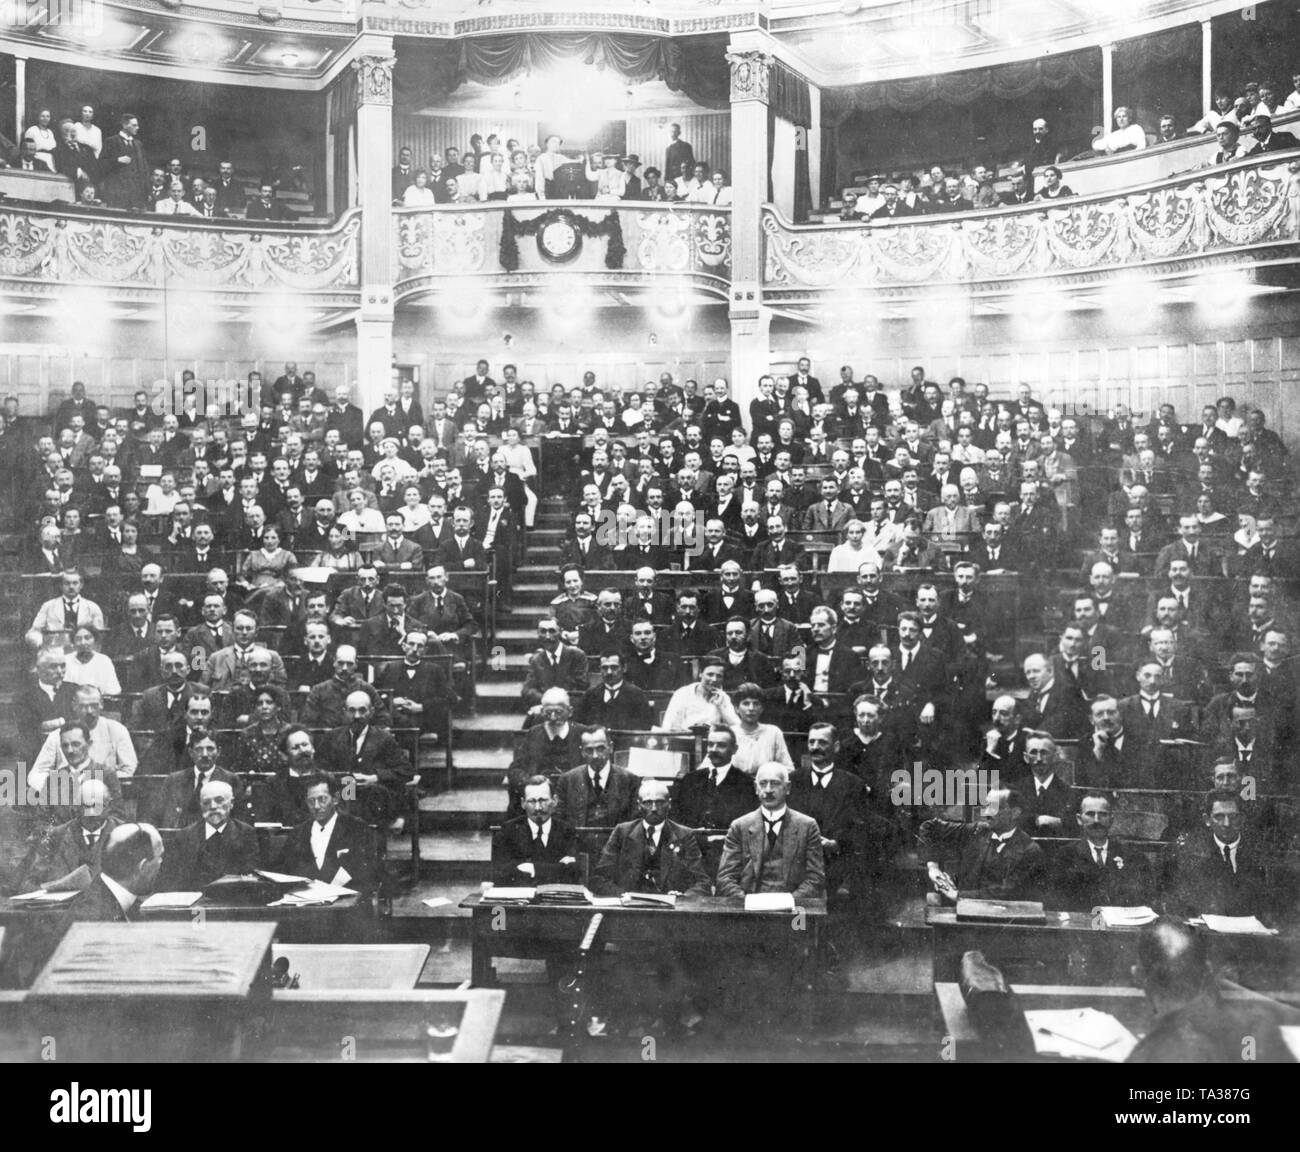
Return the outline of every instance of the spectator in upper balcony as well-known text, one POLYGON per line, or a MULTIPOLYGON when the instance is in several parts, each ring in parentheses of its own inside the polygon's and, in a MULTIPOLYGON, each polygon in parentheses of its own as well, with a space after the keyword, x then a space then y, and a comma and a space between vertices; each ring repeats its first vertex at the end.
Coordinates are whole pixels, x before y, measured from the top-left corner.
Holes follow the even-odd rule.
POLYGON ((466 172, 466 168, 461 164, 459 150, 454 147, 446 147, 444 153, 445 165, 443 171, 444 181, 457 179, 466 172))
POLYGON ((54 170, 74 181, 78 192, 93 179, 96 166, 94 155, 88 147, 78 142, 74 123, 68 118, 59 123, 60 142, 54 150, 52 159, 54 170))
POLYGON ((1043 187, 1035 197, 1037 201, 1052 200, 1074 196, 1073 190, 1062 182, 1062 174, 1060 168, 1054 165, 1050 165, 1043 169, 1043 187))
POLYGON ((46 172, 53 173, 54 169, 48 160, 38 153, 36 141, 26 137, 22 142, 17 153, 12 159, 12 167, 18 170, 46 172))
POLYGON ((675 179, 677 174, 681 173, 683 164, 687 165, 686 172, 694 171, 695 161, 692 145, 681 138, 681 125, 674 123, 669 128, 670 142, 666 150, 664 168, 669 177, 675 179))
POLYGON ((105 201, 112 207, 130 211, 140 211, 146 207, 145 197, 149 176, 142 147, 139 140, 139 119, 134 114, 126 113, 121 116, 119 132, 105 141, 100 159, 100 184, 105 201))
POLYGON ((660 171, 652 166, 646 169, 644 175, 644 183, 640 198, 645 201, 656 202, 670 202, 673 198, 672 192, 662 184, 660 171))
POLYGON ((848 222, 856 222, 861 220, 857 210, 858 195, 856 191, 849 189, 845 189, 842 194, 842 205, 840 213, 840 220, 848 222))
POLYGON ((481 201, 504 201, 509 196, 509 172, 507 168, 505 155, 500 152, 493 152, 484 157, 484 168, 479 178, 477 188, 477 199, 481 201))
POLYGON ((1262 115, 1271 116, 1277 112, 1279 103, 1272 84, 1268 82, 1261 82, 1258 91, 1258 97, 1250 113, 1253 118, 1262 115))
POLYGON ((58 142, 53 126, 53 118, 50 109, 43 109, 38 112, 36 123, 28 127, 23 135, 23 142, 32 141, 35 145, 35 155, 43 159, 51 170, 54 170, 53 154, 58 142))
POLYGON ((198 215, 207 219, 216 219, 227 218, 229 214, 220 202, 218 189, 213 185, 209 185, 204 188, 202 200, 197 206, 198 215))
POLYGON ((857 214, 864 219, 869 219, 876 209, 883 205, 884 201, 881 191, 882 177, 878 175, 872 175, 867 178, 865 193, 859 195, 857 205, 857 214))
POLYGON ((557 199, 559 190, 555 183, 557 168, 573 162, 573 158, 562 153, 560 149, 564 139, 558 134, 552 134, 545 139, 545 150, 534 161, 534 174, 536 190, 547 199, 557 199))
POLYGON ((1140 125, 1133 121, 1131 110, 1125 106, 1120 106, 1114 110, 1115 129, 1102 135, 1093 141, 1092 147, 1095 152, 1111 155, 1134 150, 1144 149, 1147 145, 1145 132, 1140 125))
POLYGON ((185 199, 184 186, 178 181, 173 181, 168 191, 168 196, 157 201, 154 207, 154 211, 159 214, 167 214, 179 216, 198 216, 199 212, 185 199))
POLYGON ((148 186, 146 190, 146 204, 151 207, 161 200, 167 198, 169 185, 164 168, 153 168, 150 173, 148 186))
POLYGON ((712 203, 713 191, 709 168, 705 163, 697 161, 695 165, 692 178, 688 186, 685 198, 688 203, 712 203))
POLYGON ((873 211, 868 219, 873 220, 890 220, 910 217, 916 214, 900 197, 897 185, 890 183, 884 185, 882 189, 882 203, 877 209, 873 211))
POLYGON ((248 204, 246 219, 281 222, 291 219, 288 209, 274 197, 274 185, 264 180, 259 186, 259 195, 248 204))
POLYGON ((911 209, 913 215, 922 215, 926 210, 926 205, 920 189, 920 179, 913 174, 903 176, 900 187, 900 200, 911 209))
POLYGON ((1242 157, 1247 153, 1247 149, 1240 141, 1240 130, 1235 121, 1225 119, 1221 121, 1215 129, 1215 133, 1219 146, 1210 162, 1210 166, 1229 163, 1242 157))
POLYGON ((459 178, 455 177, 446 177, 443 182, 444 196, 437 202, 452 204, 469 202, 473 200, 473 196, 463 193, 461 189, 459 178))
POLYGON ((1000 199, 1001 204, 1011 206, 1027 204, 1034 200, 1034 194, 1031 186, 1024 172, 1019 171, 1011 173, 1010 182, 1010 191, 1001 194, 1000 199))
POLYGON ((219 163, 219 169, 217 179, 210 187, 216 190, 216 203, 222 215, 227 216, 233 213, 242 211, 245 205, 245 199, 242 187, 235 178, 232 161, 224 160, 219 163))
POLYGON ((1300 71, 1292 75, 1293 91, 1288 94, 1282 104, 1279 111, 1284 114, 1293 111, 1300 110, 1300 71))
POLYGON ((973 202, 962 194, 961 181, 956 177, 946 177, 943 181, 941 190, 931 196, 930 211, 934 213, 960 212, 973 210, 973 202))
POLYGON ((1160 120, 1155 143, 1160 144, 1173 142, 1179 139, 1173 116, 1169 115, 1163 115, 1160 120))
POLYGON ((415 172, 414 181, 405 188, 400 199, 401 205, 405 207, 427 207, 432 206, 437 202, 433 190, 429 184, 429 173, 422 168, 415 172))
POLYGON ((1205 115, 1188 129, 1186 134, 1193 135, 1214 132, 1220 122, 1226 119, 1236 123, 1233 98, 1226 92, 1220 91, 1213 96, 1213 107, 1207 111, 1205 115))
POLYGON ((695 183, 694 178, 695 166, 693 162, 688 166, 684 161, 675 174, 671 174, 672 186, 675 200, 680 202, 685 200, 695 183))
POLYGON ((1246 154, 1251 155, 1291 149, 1300 147, 1300 141, 1293 133, 1274 131, 1272 125, 1272 115, 1257 112, 1251 124, 1254 143, 1246 149, 1246 154))
POLYGON ((414 183, 415 173, 412 162, 412 151, 410 147, 404 146, 399 149, 397 165, 392 169, 391 189, 393 202, 401 201, 407 187, 414 183))
POLYGON ((690 202, 720 206, 731 206, 733 202, 732 195, 732 189, 727 182, 726 174, 722 169, 712 171, 708 182, 697 192, 692 195, 690 202))
POLYGON ((642 179, 637 173, 641 163, 638 155, 630 154, 623 157, 622 164, 625 175, 625 186, 623 198, 629 200, 641 200, 642 184, 642 179))
POLYGON ((76 137, 77 141, 89 148, 97 160, 103 150, 103 137, 101 129, 94 123, 95 109, 90 105, 83 105, 80 110, 80 118, 75 125, 76 137))

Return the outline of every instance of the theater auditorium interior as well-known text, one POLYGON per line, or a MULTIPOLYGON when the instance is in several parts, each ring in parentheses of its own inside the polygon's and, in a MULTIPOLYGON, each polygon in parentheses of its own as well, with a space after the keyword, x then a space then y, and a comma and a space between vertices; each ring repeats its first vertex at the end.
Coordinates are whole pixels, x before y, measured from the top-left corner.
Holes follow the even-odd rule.
POLYGON ((1300 494, 1296 490, 1300 317, 1300 9, 1282 0, 958 0, 64 0, 3 6, 0 64, 0 1049, 6 1060, 150 1061, 737 1062, 1243 1061, 1294 1061, 1300 1051, 1300 494))

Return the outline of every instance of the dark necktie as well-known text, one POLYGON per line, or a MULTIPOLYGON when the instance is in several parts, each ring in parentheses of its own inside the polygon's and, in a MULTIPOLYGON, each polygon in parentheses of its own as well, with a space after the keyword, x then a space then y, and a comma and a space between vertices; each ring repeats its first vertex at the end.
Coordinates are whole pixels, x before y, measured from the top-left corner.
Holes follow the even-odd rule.
POLYGON ((764 816, 764 823, 766 827, 766 850, 769 854, 775 849, 778 838, 777 828, 780 821, 769 820, 764 816))
POLYGON ((1235 869, 1233 865, 1230 845, 1224 844, 1222 847, 1222 854, 1224 863, 1231 872, 1235 873, 1235 869))

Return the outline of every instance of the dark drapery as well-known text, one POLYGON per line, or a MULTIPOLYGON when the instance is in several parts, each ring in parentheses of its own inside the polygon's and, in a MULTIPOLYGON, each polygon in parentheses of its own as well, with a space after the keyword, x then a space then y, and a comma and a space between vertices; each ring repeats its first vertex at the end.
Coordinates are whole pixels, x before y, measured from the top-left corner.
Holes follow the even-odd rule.
POLYGON ((1044 89, 1057 90, 1078 84, 1099 82, 1101 66, 1099 49, 1086 49, 1080 51, 1015 63, 929 76, 884 81, 851 88, 827 89, 823 95, 825 105, 836 110, 839 118, 853 110, 891 109, 897 111, 913 110, 935 102, 964 106, 986 98, 1003 99, 1021 97, 1044 89))
MULTIPOLYGON (((811 99, 808 82, 782 62, 775 59, 770 68, 768 116, 768 155, 772 159, 775 146, 775 120, 779 118, 791 123, 798 129, 794 168, 793 210, 795 223, 807 221, 811 208, 811 197, 808 140, 808 132, 811 127, 811 99)), ((769 165, 768 194, 769 202, 775 198, 769 165)))
POLYGON ((350 153, 355 147, 355 135, 353 131, 356 121, 357 99, 357 78, 354 70, 346 69, 328 89, 331 134, 334 138, 333 169, 327 176, 333 183, 336 206, 341 210, 350 206, 348 185, 352 159, 350 153))
POLYGON ((504 35, 438 42, 401 40, 398 44, 394 84, 397 107, 413 111, 439 99, 466 81, 494 86, 577 59, 598 70, 612 70, 633 84, 662 79, 672 91, 681 91, 702 107, 725 108, 729 100, 729 71, 725 56, 726 37, 714 36, 675 40, 629 33, 565 32, 504 35))

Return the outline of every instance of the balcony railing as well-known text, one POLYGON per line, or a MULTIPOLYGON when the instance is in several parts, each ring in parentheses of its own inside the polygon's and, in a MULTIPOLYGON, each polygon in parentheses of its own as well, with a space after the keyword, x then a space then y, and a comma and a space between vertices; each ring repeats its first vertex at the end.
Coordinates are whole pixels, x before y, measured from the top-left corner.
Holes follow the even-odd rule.
POLYGON ((102 287, 112 295, 140 298, 162 291, 246 294, 307 293, 355 300, 359 283, 358 265, 359 211, 350 212, 331 227, 289 229, 239 221, 202 222, 167 216, 130 216, 109 212, 7 207, 0 211, 0 280, 102 287))
POLYGON ((984 285, 995 292, 1009 280, 1037 277, 1078 278, 1124 267, 1174 265, 1187 272, 1212 263, 1222 266, 1224 254, 1238 254, 1243 265, 1276 254, 1294 259, 1300 235, 1300 153, 1290 152, 1257 157, 1132 189, 1125 194, 1078 197, 1027 206, 879 224, 791 225, 769 206, 763 212, 765 298, 793 300, 845 289, 875 290, 905 297, 946 284, 984 285))
POLYGON ((677 285, 698 289, 725 299, 730 278, 731 250, 730 209, 696 205, 637 205, 583 201, 531 201, 396 210, 395 215, 396 295, 398 299, 478 280, 486 286, 536 283, 539 276, 568 273, 593 286, 677 285))

